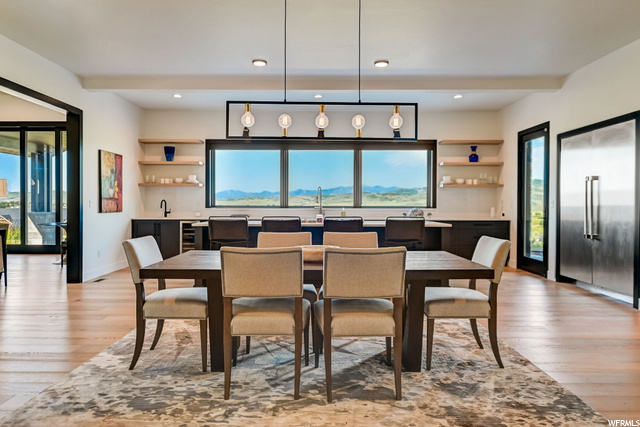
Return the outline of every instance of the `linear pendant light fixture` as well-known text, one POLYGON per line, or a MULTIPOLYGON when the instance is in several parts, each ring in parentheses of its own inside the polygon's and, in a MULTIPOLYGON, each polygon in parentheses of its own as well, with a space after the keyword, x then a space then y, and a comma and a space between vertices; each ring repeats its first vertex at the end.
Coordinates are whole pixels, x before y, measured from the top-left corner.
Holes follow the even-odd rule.
MULTIPOLYGON (((387 108, 393 113, 388 120, 392 132, 389 136, 367 137, 368 140, 393 140, 416 141, 418 134, 418 103, 363 103, 361 97, 361 54, 362 0, 358 0, 358 102, 287 102, 287 23, 288 1, 284 0, 284 62, 283 85, 283 101, 227 101, 226 110, 226 139, 260 140, 277 139, 281 140, 289 138, 289 129, 292 125, 295 112, 304 113, 307 117, 310 110, 314 105, 319 113, 315 118, 316 136, 296 136, 294 140, 357 140, 363 138, 363 131, 366 121, 365 114, 369 115, 374 124, 383 119, 379 114, 387 108), (263 117, 273 117, 273 106, 282 106, 285 111, 279 115, 277 122, 281 130, 280 137, 274 134, 260 135, 250 134, 250 128, 263 117), (355 136, 325 137, 325 129, 330 125, 329 115, 333 116, 338 122, 342 121, 342 116, 354 110, 358 113, 351 118, 351 124, 355 130, 355 136), (400 113, 402 106, 405 116, 413 110, 409 117, 413 117, 413 138, 401 138, 400 131, 404 121, 400 113), (237 116, 242 110, 238 111, 241 106, 245 108, 240 120, 242 131, 241 135, 231 135, 232 124, 232 119, 236 124, 237 116), (251 112, 252 106, 263 107, 268 111, 251 112)), ((376 132, 382 132, 379 128, 376 132)))

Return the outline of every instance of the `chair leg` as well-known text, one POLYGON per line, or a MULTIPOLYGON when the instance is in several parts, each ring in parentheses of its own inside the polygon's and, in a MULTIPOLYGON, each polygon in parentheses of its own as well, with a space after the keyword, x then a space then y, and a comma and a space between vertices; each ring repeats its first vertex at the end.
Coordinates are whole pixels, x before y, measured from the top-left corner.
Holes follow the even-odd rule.
POLYGON ((150 350, 154 350, 160 338, 161 334, 163 330, 164 323, 164 319, 158 319, 157 322, 156 330, 155 334, 150 350))
POLYGON ((392 362, 391 361, 391 346, 392 348, 391 341, 391 337, 386 337, 386 362, 387 366, 391 366, 392 362))
POLYGON ((469 319, 470 321, 472 331, 477 343, 478 343, 480 349, 484 348, 479 336, 476 319, 469 319))
POLYGON ((497 335, 497 320, 495 316, 494 316, 489 319, 488 323, 489 327, 489 334, 491 346, 493 353, 498 364, 500 368, 504 368, 500 355, 498 346, 497 335))
POLYGON ((434 319, 427 319, 427 325, 426 360, 426 370, 431 370, 432 348, 433 343, 434 325, 434 319))
POLYGON ((232 339, 232 350, 233 366, 235 367, 237 364, 237 359, 238 351, 240 344, 240 336, 233 336, 232 339))
POLYGON ((304 334, 305 358, 305 366, 309 366, 309 320, 308 320, 303 332, 304 334))
POLYGON ((245 350, 245 354, 249 354, 250 352, 250 348, 251 338, 250 336, 246 336, 245 341, 246 341, 245 350))
POLYGON ((327 402, 330 403, 332 402, 332 390, 331 367, 331 335, 329 329, 328 333, 324 334, 324 354, 325 368, 326 384, 327 402))
POLYGON ((233 344, 232 339, 230 326, 231 320, 231 299, 225 298, 224 301, 224 306, 223 337, 224 367, 224 400, 228 400, 230 396, 231 365, 232 359, 232 348, 233 344))
POLYGON ((145 326, 146 324, 145 319, 140 316, 136 320, 136 340, 133 358, 130 366, 128 370, 133 370, 140 356, 144 341, 145 333, 145 326))
POLYGON ((200 322, 200 334, 201 348, 202 366, 203 372, 207 372, 207 328, 208 320, 203 318, 200 322))
MULTIPOLYGON (((302 297, 298 298, 295 298, 295 309, 294 318, 295 322, 294 353, 294 399, 298 400, 300 396, 301 362, 303 328, 302 309, 302 297)), ((305 328, 307 333, 306 341, 307 347, 307 355, 308 353, 308 329, 305 328)))
POLYGON ((315 342, 316 340, 317 346, 314 352, 315 358, 315 368, 319 368, 319 363, 320 355, 322 352, 323 342, 324 338, 321 332, 320 333, 320 328, 316 326, 316 330, 313 337, 313 338, 315 342))

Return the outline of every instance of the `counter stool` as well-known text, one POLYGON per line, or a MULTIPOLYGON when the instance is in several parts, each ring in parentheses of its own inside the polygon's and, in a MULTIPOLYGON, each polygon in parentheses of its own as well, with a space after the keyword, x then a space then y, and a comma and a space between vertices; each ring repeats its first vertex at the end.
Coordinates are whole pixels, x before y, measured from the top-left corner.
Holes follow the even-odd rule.
POLYGON ((262 232, 301 232, 301 218, 297 216, 264 216, 262 219, 262 232))
POLYGON ((236 217, 210 216, 208 220, 208 230, 211 250, 216 250, 223 246, 238 246, 249 247, 249 242, 248 221, 247 217, 236 217))
POLYGON ((324 222, 324 232, 363 232, 363 218, 358 216, 335 216, 333 217, 325 217, 324 222))
POLYGON ((423 249, 424 245, 425 221, 423 217, 387 217, 385 224, 385 235, 384 242, 385 246, 405 246, 409 250, 423 249))

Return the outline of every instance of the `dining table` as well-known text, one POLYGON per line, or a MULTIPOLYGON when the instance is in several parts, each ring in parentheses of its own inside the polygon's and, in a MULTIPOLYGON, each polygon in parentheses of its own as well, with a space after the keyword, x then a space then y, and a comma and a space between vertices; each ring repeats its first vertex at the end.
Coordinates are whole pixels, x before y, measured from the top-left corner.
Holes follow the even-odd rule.
MULTIPOLYGON (((424 298, 426 289, 433 286, 447 286, 449 279, 490 279, 494 277, 494 270, 490 267, 479 264, 445 251, 408 251, 405 264, 406 302, 407 300, 403 333, 403 366, 407 372, 421 372, 423 337, 424 298)), ((207 287, 208 300, 210 362, 211 372, 224 372, 223 343, 223 307, 220 252, 211 250, 192 250, 140 269, 140 277, 144 279, 195 279, 197 283, 207 287)), ((304 283, 310 283, 318 288, 322 285, 323 271, 322 262, 304 262, 304 283)))

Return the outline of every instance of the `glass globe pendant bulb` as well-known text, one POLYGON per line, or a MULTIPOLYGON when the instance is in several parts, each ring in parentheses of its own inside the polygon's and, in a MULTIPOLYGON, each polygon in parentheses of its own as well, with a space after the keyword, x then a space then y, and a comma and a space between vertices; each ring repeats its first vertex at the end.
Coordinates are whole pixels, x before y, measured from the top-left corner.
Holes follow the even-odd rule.
POLYGON ((329 118, 326 116, 325 111, 325 105, 323 104, 319 106, 319 115, 316 117, 315 122, 317 128, 322 129, 326 128, 329 124, 329 118))
POLYGON ((394 106, 394 113, 391 117, 389 121, 389 126, 393 129, 398 129, 402 126, 403 122, 403 118, 400 116, 399 111, 399 106, 395 105, 397 106, 394 106))
POLYGON ((287 114, 283 114, 279 116, 278 121, 279 126, 282 128, 282 136, 285 137, 287 136, 287 131, 288 127, 292 124, 292 120, 290 116, 287 114))
POLYGON ((359 138, 362 136, 362 128, 364 127, 365 123, 365 118, 361 115, 357 115, 353 117, 352 121, 352 125, 356 130, 356 137, 359 138))
POLYGON ((255 123, 255 117, 252 115, 251 110, 250 104, 246 103, 248 104, 245 104, 245 113, 242 115, 241 120, 242 125, 246 128, 248 128, 254 125, 255 123))

